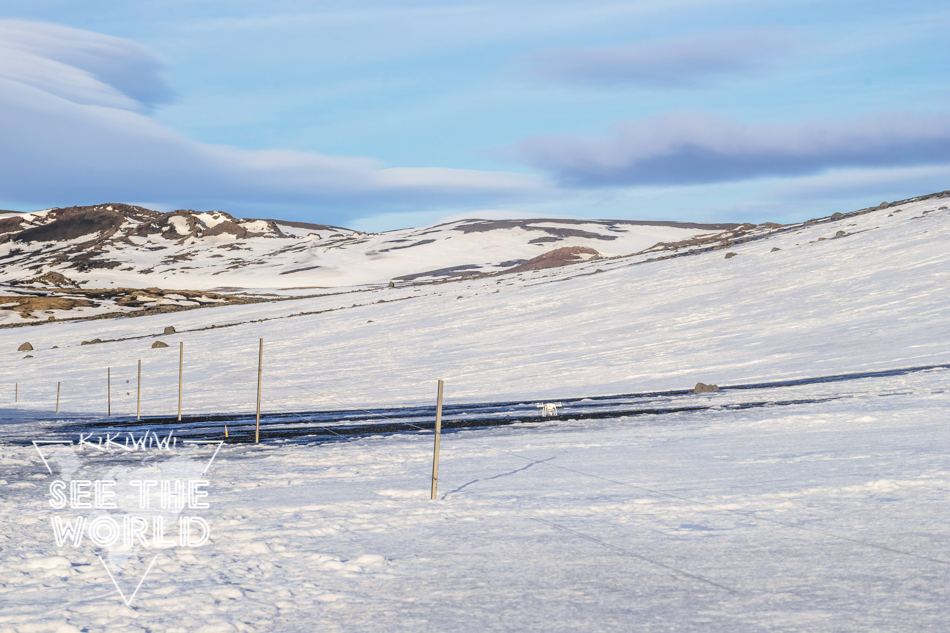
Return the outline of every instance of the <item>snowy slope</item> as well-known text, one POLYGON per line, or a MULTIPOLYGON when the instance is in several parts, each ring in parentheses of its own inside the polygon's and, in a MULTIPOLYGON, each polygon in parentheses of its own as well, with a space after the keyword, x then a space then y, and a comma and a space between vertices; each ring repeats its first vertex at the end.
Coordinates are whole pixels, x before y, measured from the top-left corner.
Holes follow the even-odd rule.
POLYGON ((260 445, 225 444, 209 469, 211 541, 203 547, 114 551, 52 543, 47 487, 64 473, 91 478, 122 468, 166 465, 203 469, 214 447, 187 445, 166 456, 106 449, 46 447, 51 474, 32 447, 2 442, 66 422, 53 414, 58 382, 63 412, 101 415, 106 404, 106 367, 111 367, 113 412, 134 415, 136 361, 142 358, 144 414, 173 416, 177 404, 178 342, 184 342, 184 412, 254 412, 259 338, 264 338, 263 404, 265 412, 433 403, 437 378, 446 379, 446 403, 562 398, 689 388, 699 381, 728 385, 950 363, 950 196, 757 232, 724 244, 688 245, 555 268, 413 286, 346 288, 321 296, 120 319, 59 322, 0 329, 0 468, 0 604, 0 631, 683 631, 944 631, 950 629, 950 440, 947 368, 848 380, 651 398, 650 408, 666 401, 670 412, 571 422, 569 405, 559 418, 443 434, 438 500, 428 501, 432 435, 424 431, 300 446, 267 439, 260 445), (127 594, 141 581, 132 609, 124 605, 109 574, 127 594), (36 349, 28 354, 13 351, 28 340, 36 349))

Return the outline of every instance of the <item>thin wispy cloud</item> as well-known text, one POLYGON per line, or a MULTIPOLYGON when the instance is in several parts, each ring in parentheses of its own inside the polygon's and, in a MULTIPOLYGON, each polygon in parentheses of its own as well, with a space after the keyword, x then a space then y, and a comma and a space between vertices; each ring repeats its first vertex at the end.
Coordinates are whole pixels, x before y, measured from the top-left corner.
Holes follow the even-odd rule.
POLYGON ((552 174, 560 183, 577 187, 667 185, 685 185, 739 181, 765 177, 785 177, 815 174, 827 169, 863 167, 899 167, 950 162, 950 114, 888 113, 847 120, 816 121, 797 125, 745 124, 731 119, 692 112, 677 112, 639 121, 615 124, 607 138, 602 140, 565 136, 545 136, 526 139, 513 147, 513 155, 523 162, 552 174))
POLYGON ((761 29, 755 32, 706 34, 640 42, 622 46, 554 49, 535 53, 530 60, 530 73, 544 79, 594 85, 635 85, 660 88, 695 88, 704 87, 727 76, 743 76, 759 74, 793 49, 793 41, 785 32, 774 29, 761 29))

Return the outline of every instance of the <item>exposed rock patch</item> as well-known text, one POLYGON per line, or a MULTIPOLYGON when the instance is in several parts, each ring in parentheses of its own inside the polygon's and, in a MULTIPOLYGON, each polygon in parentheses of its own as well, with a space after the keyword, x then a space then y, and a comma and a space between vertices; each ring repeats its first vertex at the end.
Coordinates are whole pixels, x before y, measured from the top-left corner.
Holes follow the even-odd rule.
POLYGON ((708 393, 717 391, 720 389, 718 385, 712 384, 706 384, 699 381, 694 388, 693 393, 708 393))
POLYGON ((28 342, 25 342, 18 347, 17 351, 33 351, 34 349, 32 345, 28 342))
POLYGON ((102 237, 110 237, 115 233, 125 220, 123 215, 115 211, 112 207, 107 208, 74 207, 54 210, 49 214, 54 218, 52 222, 23 230, 12 239, 16 242, 34 242, 67 241, 83 237, 97 238, 102 237))
POLYGON ((13 296, 0 296, 0 304, 16 304, 14 305, 6 305, 3 309, 18 312, 27 318, 38 318, 31 312, 54 310, 68 310, 79 307, 88 307, 94 305, 90 300, 56 296, 32 295, 15 295, 13 296))
POLYGON ((563 247, 543 254, 502 272, 507 273, 513 273, 548 268, 557 267, 602 257, 599 252, 593 249, 585 247, 563 247))
POLYGON ((747 223, 739 225, 732 225, 728 231, 695 236, 695 237, 675 242, 660 242, 642 252, 676 250, 683 248, 703 247, 707 248, 711 247, 718 250, 729 248, 735 245, 736 241, 743 241, 751 231, 759 227, 781 227, 782 225, 771 223, 765 223, 757 226, 747 223))
MULTIPOLYGON (((3 310, 19 311, 25 319, 38 319, 38 312, 57 310, 67 313, 58 315, 60 319, 72 318, 68 312, 78 308, 100 308, 98 313, 77 310, 76 318, 102 318, 110 316, 137 314, 152 314, 197 308, 206 306, 254 303, 268 300, 264 298, 227 295, 211 292, 184 290, 168 290, 157 288, 140 289, 120 287, 104 289, 54 289, 27 294, 0 296, 0 304, 3 310)), ((42 318, 53 319, 53 314, 42 318)))
POLYGON ((607 240, 617 239, 613 236, 605 236, 587 231, 557 226, 537 226, 542 225, 560 225, 597 224, 615 232, 625 232, 627 226, 659 226, 718 231, 728 230, 740 226, 736 224, 710 224, 687 222, 674 222, 618 220, 549 219, 540 218, 536 219, 502 220, 486 220, 474 219, 468 220, 453 229, 464 233, 485 232, 497 229, 520 228, 527 231, 538 231, 557 238, 576 237, 607 240))
MULTIPOLYGON (((378 253, 382 253, 397 250, 410 248, 424 245, 436 242, 434 239, 423 239, 425 240, 420 240, 411 244, 380 249, 374 252, 378 253)), ((373 254, 372 252, 368 252, 367 255, 373 254)))
POLYGON ((410 281, 418 278, 427 277, 460 277, 473 274, 473 272, 481 268, 479 265, 471 264, 450 267, 412 274, 395 277, 394 280, 399 281, 410 281))
POLYGON ((74 287, 79 287, 76 282, 59 272, 51 271, 39 276, 24 282, 25 284, 36 285, 44 285, 61 288, 74 287))

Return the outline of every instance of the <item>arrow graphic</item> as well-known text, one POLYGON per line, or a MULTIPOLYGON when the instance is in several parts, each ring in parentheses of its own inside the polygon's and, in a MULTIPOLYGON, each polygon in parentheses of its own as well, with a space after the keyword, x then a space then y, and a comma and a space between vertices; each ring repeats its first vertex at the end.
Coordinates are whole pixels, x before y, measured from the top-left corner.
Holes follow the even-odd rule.
POLYGON ((101 563, 102 563, 117 589, 126 605, 130 607, 132 601, 143 583, 151 568, 157 558, 157 554, 150 563, 135 590, 127 600, 115 578, 111 572, 108 566, 100 555, 98 557, 101 563))

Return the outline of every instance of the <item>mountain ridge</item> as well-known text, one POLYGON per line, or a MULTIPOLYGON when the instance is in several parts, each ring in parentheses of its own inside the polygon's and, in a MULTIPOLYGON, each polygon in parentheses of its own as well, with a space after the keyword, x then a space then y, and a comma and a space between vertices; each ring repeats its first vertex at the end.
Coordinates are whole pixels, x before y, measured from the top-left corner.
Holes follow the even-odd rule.
POLYGON ((542 251, 562 247, 593 248, 608 256, 630 254, 663 242, 675 242, 705 232, 729 231, 745 225, 633 220, 596 220, 541 218, 506 220, 465 219, 433 226, 370 234, 338 226, 295 221, 235 217, 225 212, 182 209, 163 213, 135 205, 108 203, 104 204, 0 214, 0 283, 27 284, 49 272, 64 275, 77 287, 182 287, 206 290, 225 287, 252 289, 284 287, 291 278, 294 286, 337 287, 440 275, 439 271, 467 269, 482 273, 497 272, 538 256, 542 251))

